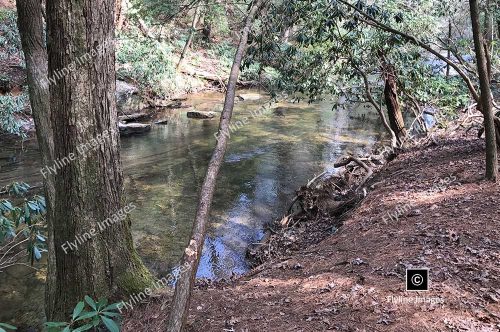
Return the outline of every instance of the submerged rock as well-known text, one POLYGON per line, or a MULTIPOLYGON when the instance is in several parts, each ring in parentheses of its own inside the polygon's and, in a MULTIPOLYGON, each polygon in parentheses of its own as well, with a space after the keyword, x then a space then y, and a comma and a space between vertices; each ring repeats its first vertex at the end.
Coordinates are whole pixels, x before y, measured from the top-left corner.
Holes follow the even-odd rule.
POLYGON ((150 131, 151 129, 151 125, 149 124, 133 123, 119 123, 119 127, 120 135, 123 136, 139 135, 150 131))
POLYGON ((118 116, 119 121, 122 122, 129 122, 133 121, 140 120, 150 117, 150 114, 143 112, 139 112, 141 113, 135 113, 128 115, 122 115, 118 116))
POLYGON ((160 119, 154 122, 157 125, 164 125, 168 124, 168 121, 170 120, 166 119, 160 119))
POLYGON ((265 97, 265 95, 259 93, 255 93, 249 92, 250 93, 238 94, 237 97, 238 99, 248 101, 254 101, 259 100, 265 97))
POLYGON ((203 111, 191 111, 187 112, 187 118, 205 119, 209 119, 214 118, 216 113, 211 111, 207 112, 203 111))
POLYGON ((273 114, 277 116, 285 116, 285 108, 281 107, 277 107, 279 108, 274 109, 273 114))

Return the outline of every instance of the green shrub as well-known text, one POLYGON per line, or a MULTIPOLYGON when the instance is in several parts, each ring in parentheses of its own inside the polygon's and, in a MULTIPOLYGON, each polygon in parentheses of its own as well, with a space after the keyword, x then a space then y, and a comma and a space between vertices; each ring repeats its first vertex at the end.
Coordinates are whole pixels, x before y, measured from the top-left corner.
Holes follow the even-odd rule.
MULTIPOLYGON (((117 311, 119 310, 120 303, 116 303, 108 305, 108 300, 104 298, 97 301, 88 296, 84 296, 84 301, 79 302, 74 308, 69 322, 46 322, 47 332, 71 332, 96 331, 102 331, 119 332, 121 316, 117 311)), ((6 329, 11 330, 16 330, 17 328, 11 325, 3 323, 0 323, 0 332, 7 332, 6 329)))
POLYGON ((46 251, 45 237, 44 233, 45 225, 46 204, 43 196, 35 195, 29 199, 25 197, 30 187, 28 184, 16 182, 2 189, 2 193, 7 193, 21 202, 17 204, 10 200, 6 199, 0 199, 0 270, 1 270, 18 263, 18 258, 22 248, 20 244, 25 242, 28 261, 32 264, 36 261, 40 260, 42 256, 42 252, 46 251), (10 256, 17 252, 19 253, 13 256, 10 256))
POLYGON ((21 42, 17 26, 17 17, 16 12, 12 10, 0 9, 0 60, 8 59, 14 56, 18 57, 20 61, 19 65, 22 65, 23 61, 21 42))
POLYGON ((85 296, 84 301, 79 302, 75 307, 69 322, 50 322, 44 323, 48 329, 48 332, 79 332, 92 330, 95 331, 105 331, 103 328, 111 332, 120 332, 119 322, 117 323, 121 318, 121 315, 117 312, 119 307, 120 303, 116 303, 108 305, 107 299, 103 298, 96 302, 90 296, 85 296))
POLYGON ((25 137, 25 133, 22 129, 22 121, 16 116, 22 113, 28 103, 28 98, 26 94, 23 94, 19 96, 14 96, 8 95, 0 96, 0 131, 20 136, 25 137))
POLYGON ((229 68, 231 67, 234 57, 236 50, 235 46, 231 43, 227 41, 217 43, 212 43, 206 46, 210 47, 208 54, 213 58, 218 60, 222 67, 229 68))
POLYGON ((117 51, 116 59, 118 64, 117 69, 117 77, 121 79, 131 79, 137 82, 142 89, 151 91, 160 96, 166 96, 171 92, 175 90, 175 66, 172 53, 172 47, 166 43, 139 37, 129 38, 120 40, 117 51))
POLYGON ((457 110, 466 106, 470 101, 470 95, 466 87, 461 78, 457 77, 454 77, 447 79, 443 76, 429 76, 426 81, 425 89, 417 91, 416 97, 422 102, 434 105, 449 115, 452 116, 456 115, 457 110))

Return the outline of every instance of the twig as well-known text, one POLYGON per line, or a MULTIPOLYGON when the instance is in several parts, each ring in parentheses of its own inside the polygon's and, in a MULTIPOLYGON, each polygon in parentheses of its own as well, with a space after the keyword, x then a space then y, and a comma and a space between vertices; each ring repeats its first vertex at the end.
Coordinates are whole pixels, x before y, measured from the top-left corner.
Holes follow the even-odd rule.
POLYGON ((373 172, 371 168, 358 158, 351 156, 350 156, 339 162, 334 164, 334 167, 337 168, 343 166, 347 166, 349 163, 354 162, 366 170, 367 173, 360 183, 356 189, 356 192, 368 179, 368 178, 372 176, 373 172))

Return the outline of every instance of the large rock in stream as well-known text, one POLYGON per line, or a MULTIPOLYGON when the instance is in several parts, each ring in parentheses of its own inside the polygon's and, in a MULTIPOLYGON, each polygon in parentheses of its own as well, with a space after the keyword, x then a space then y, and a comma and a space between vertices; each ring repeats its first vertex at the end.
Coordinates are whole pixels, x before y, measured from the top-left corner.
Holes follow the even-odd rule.
POLYGON ((211 111, 198 111, 195 110, 187 112, 187 116, 188 118, 205 119, 210 119, 215 117, 216 113, 211 111))
POLYGON ((151 129, 151 125, 149 124, 133 123, 129 123, 125 124, 120 122, 118 128, 119 126, 120 135, 123 136, 127 136, 138 135, 146 133, 150 131, 151 129))
POLYGON ((138 94, 139 91, 137 87, 124 81, 116 80, 116 90, 115 95, 117 104, 118 114, 123 116, 123 114, 128 115, 141 112, 145 108, 148 106, 138 94))
POLYGON ((128 115, 119 115, 118 118, 120 122, 130 122, 147 119, 147 118, 151 117, 151 114, 145 112, 141 112, 139 113, 135 113, 128 115))

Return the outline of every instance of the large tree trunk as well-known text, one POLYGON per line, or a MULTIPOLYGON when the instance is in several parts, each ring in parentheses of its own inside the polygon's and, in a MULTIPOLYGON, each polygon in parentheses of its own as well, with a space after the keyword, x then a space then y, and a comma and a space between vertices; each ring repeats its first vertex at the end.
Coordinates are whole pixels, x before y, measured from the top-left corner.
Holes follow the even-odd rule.
MULTIPOLYGON (((31 108, 35 124, 38 143, 43 165, 48 165, 52 163, 54 152, 54 148, 53 133, 51 123, 51 115, 49 85, 48 76, 48 62, 47 53, 44 36, 43 11, 42 2, 38 0, 17 0, 16 5, 18 17, 18 27, 20 34, 26 64, 27 78, 31 108)), ((47 174, 44 179, 44 191, 47 210, 46 221, 47 219, 48 251, 48 264, 50 270, 55 266, 53 228, 53 207, 55 191, 54 186, 54 179, 52 174, 47 174)), ((47 296, 53 293, 52 288, 54 281, 53 275, 49 275, 47 282, 47 296)))
POLYGON ((491 91, 489 83, 489 78, 488 74, 487 61, 484 51, 483 45, 483 37, 480 25, 479 16, 479 6, 477 0, 469 0, 472 26, 477 63, 480 85, 480 107, 484 117, 486 148, 486 178, 490 180, 496 181, 498 174, 498 168, 497 151, 494 118, 491 91))
POLYGON ((47 13, 49 76, 51 80, 50 91, 55 148, 54 158, 59 161, 55 178, 54 230, 55 264, 48 269, 48 286, 51 292, 47 298, 47 317, 49 321, 66 320, 73 307, 86 295, 97 297, 108 297, 142 291, 151 282, 151 276, 134 250, 130 229, 130 218, 123 214, 132 208, 124 209, 123 182, 119 151, 119 138, 115 99, 114 12, 115 1, 111 0, 47 0, 47 13), (78 249, 69 250, 67 241, 75 243, 79 236, 78 249), (84 233, 93 234, 87 241, 80 241, 84 233), (107 218, 114 218, 112 222, 104 223, 107 218))
POLYGON ((389 121, 391 128, 394 132, 396 136, 399 143, 401 143, 403 139, 407 134, 399 100, 398 94, 396 74, 394 66, 386 61, 384 57, 382 57, 382 67, 385 87, 384 88, 384 96, 388 114, 389 121))
POLYGON ((188 38, 183 49, 178 63, 176 68, 178 69, 181 65, 184 58, 185 58, 186 54, 189 49, 193 39, 197 24, 199 20, 201 9, 201 4, 198 4, 196 8, 190 29, 188 38))
POLYGON ((216 181, 225 154, 230 128, 230 122, 235 100, 236 87, 240 69, 241 63, 245 53, 248 39, 248 35, 254 20, 256 14, 263 1, 257 0, 252 5, 245 21, 245 25, 241 34, 240 41, 235 56, 228 82, 225 101, 220 121, 216 146, 208 166, 207 172, 201 189, 199 202, 190 242, 185 251, 182 261, 183 270, 176 285, 167 327, 167 332, 177 332, 182 331, 186 324, 189 307, 191 291, 194 283, 203 245, 209 213, 213 198, 216 181))

